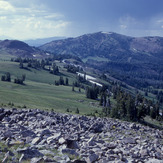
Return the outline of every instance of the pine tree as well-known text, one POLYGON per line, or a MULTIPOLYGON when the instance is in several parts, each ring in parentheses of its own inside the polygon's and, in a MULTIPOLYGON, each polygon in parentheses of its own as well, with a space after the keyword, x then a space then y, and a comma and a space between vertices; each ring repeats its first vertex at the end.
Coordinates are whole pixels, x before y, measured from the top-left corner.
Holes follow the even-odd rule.
POLYGON ((117 106, 113 108, 112 107, 111 113, 111 117, 114 118, 119 118, 119 112, 118 114, 119 108, 117 106))
POLYGON ((24 66, 22 60, 21 60, 19 64, 19 68, 23 69, 24 66))
POLYGON ((67 77, 66 79, 66 85, 68 86, 69 85, 69 81, 67 77))
POLYGON ((79 86, 79 92, 81 92, 81 88, 79 86))
POLYGON ((128 98, 126 102, 126 109, 127 113, 126 118, 127 116, 127 120, 129 120, 133 121, 135 118, 136 113, 135 112, 135 103, 134 99, 130 96, 128 96, 128 98))
POLYGON ((79 114, 79 109, 77 107, 75 113, 78 114, 79 114))
POLYGON ((137 107, 137 119, 139 120, 143 119, 146 114, 146 112, 144 104, 143 103, 138 106, 137 107))
POLYGON ((74 82, 72 86, 72 91, 75 91, 74 84, 74 82))
POLYGON ((22 80, 25 81, 26 77, 26 75, 24 73, 22 76, 22 80))
POLYGON ((156 114, 156 110, 153 106, 150 111, 150 117, 154 119, 156 118, 157 112, 156 114))
POLYGON ((5 75, 2 75, 1 77, 1 81, 5 81, 5 75))
POLYGON ((11 82, 11 76, 9 72, 7 72, 5 76, 5 81, 11 82))
POLYGON ((45 64, 45 62, 42 58, 41 63, 41 68, 44 69, 45 69, 46 62, 45 64))
POLYGON ((64 80, 62 76, 60 76, 59 83, 60 85, 64 85, 64 80))

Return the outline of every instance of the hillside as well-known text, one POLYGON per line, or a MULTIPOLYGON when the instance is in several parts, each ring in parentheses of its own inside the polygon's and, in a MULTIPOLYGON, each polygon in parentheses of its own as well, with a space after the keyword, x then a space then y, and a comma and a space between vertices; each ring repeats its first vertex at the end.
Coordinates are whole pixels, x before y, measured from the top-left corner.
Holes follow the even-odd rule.
POLYGON ((159 37, 148 37, 136 38, 118 34, 114 33, 98 32, 99 33, 88 34, 78 37, 74 38, 70 38, 62 40, 53 41, 44 45, 40 46, 39 48, 43 50, 50 51, 56 54, 70 54, 77 55, 83 58, 91 56, 98 56, 107 58, 111 60, 115 60, 119 59, 124 61, 128 61, 128 58, 131 57, 130 62, 132 62, 137 59, 138 61, 138 56, 146 55, 144 56, 146 57, 156 57, 161 56, 161 59, 163 59, 163 55, 161 55, 163 52, 163 38, 159 37))
POLYGON ((71 113, 75 113, 77 107, 79 109, 81 114, 89 114, 97 110, 102 110, 96 106, 93 106, 89 103, 98 103, 96 100, 86 99, 85 92, 82 88, 80 93, 76 87, 74 93, 72 90, 72 83, 76 81, 76 74, 73 74, 66 71, 61 64, 56 62, 56 64, 59 64, 60 74, 56 75, 49 73, 49 71, 38 68, 27 67, 27 63, 24 63, 24 68, 19 68, 19 63, 15 62, 7 61, 0 61, 0 77, 10 71, 11 77, 11 82, 5 82, 0 80, 0 107, 12 107, 14 104, 14 107, 19 108, 25 107, 33 109, 36 108, 50 110, 54 109, 59 112, 66 112, 67 107, 71 113), (69 86, 64 85, 56 86, 55 83, 55 79, 57 82, 60 78, 61 75, 65 81, 67 77, 69 80, 69 86), (26 79, 24 85, 14 84, 14 79, 20 78, 25 73, 26 79))
POLYGON ((2 40, 4 41, 0 41, 0 51, 4 51, 2 52, 7 53, 16 57, 28 57, 30 58, 35 57, 39 58, 40 57, 46 57, 46 54, 40 50, 36 48, 32 47, 25 43, 21 41, 17 40, 2 40))
POLYGON ((92 67, 99 70, 103 73, 105 73, 109 76, 111 76, 137 88, 153 86, 156 87, 156 85, 161 88, 163 88, 162 82, 163 80, 163 37, 141 37, 139 38, 126 36, 115 33, 97 32, 99 33, 87 34, 79 37, 56 41, 51 42, 39 47, 40 49, 52 52, 55 54, 69 54, 73 55, 78 56, 85 61, 87 66, 92 67))

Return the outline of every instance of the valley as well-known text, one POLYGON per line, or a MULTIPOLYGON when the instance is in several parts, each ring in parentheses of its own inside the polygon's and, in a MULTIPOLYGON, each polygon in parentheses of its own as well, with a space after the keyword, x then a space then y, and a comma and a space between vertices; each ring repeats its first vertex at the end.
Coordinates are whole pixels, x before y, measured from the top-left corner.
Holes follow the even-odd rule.
POLYGON ((78 38, 70 38, 51 42, 36 48, 17 40, 10 40, 0 41, 0 127, 3 131, 0 135, 0 160, 9 160, 33 162, 36 161, 48 162, 48 160, 55 161, 72 162, 79 161, 91 163, 103 161, 110 162, 121 161, 126 162, 130 161, 137 162, 142 161, 147 162, 151 160, 161 163, 163 157, 161 153, 162 149, 163 111, 163 103, 162 54, 162 38, 155 38, 160 43, 154 45, 154 49, 146 45, 150 42, 153 43, 154 38, 137 39, 113 33, 106 33, 100 32, 98 33, 85 35, 78 38), (142 47, 139 46, 138 40, 143 40, 142 47), (69 146, 68 142, 72 142, 74 146, 69 146), (26 133, 31 132, 31 137, 26 133), (19 139, 15 136, 19 135, 19 139))

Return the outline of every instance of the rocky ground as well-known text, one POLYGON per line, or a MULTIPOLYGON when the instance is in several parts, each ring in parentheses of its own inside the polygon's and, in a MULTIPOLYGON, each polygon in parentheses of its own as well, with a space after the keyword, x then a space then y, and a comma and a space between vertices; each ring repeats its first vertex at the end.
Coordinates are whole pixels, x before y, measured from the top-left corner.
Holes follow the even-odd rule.
POLYGON ((125 162, 129 162, 137 163, 135 162, 163 163, 163 131, 151 128, 138 124, 120 121, 107 118, 99 118, 82 116, 63 114, 38 110, 33 110, 25 109, 21 110, 13 109, 4 109, 0 108, 0 162, 5 163, 9 162, 14 163, 22 162, 29 163, 27 162, 36 163, 51 162, 68 163, 66 162, 75 163, 83 163, 85 162, 90 163, 95 162, 102 163, 115 162, 120 163, 125 162))

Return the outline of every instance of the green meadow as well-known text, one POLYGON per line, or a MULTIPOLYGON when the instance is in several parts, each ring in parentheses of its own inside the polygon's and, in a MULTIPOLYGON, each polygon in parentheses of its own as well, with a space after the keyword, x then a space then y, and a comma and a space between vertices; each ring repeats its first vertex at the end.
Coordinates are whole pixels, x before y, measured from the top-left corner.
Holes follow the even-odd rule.
POLYGON ((93 100, 87 99, 85 96, 85 90, 81 89, 80 93, 77 87, 73 93, 72 88, 72 84, 75 80, 75 74, 72 74, 65 71, 63 67, 60 67, 61 77, 62 75, 65 80, 66 76, 69 80, 69 86, 55 86, 54 83, 55 80, 59 80, 60 76, 58 75, 53 75, 48 72, 49 71, 30 68, 31 69, 20 69, 18 63, 8 61, 4 61, 0 60, 0 77, 6 73, 6 72, 10 72, 11 76, 11 82, 6 82, 0 81, 0 106, 3 107, 29 108, 33 109, 37 108, 47 110, 52 110, 60 112, 66 112, 67 108, 70 112, 74 113, 78 107, 80 114, 87 114, 94 113, 96 110, 99 111, 102 109, 98 107, 98 102, 93 100), (23 85, 15 84, 14 79, 23 75, 24 74, 26 75, 26 79, 23 85))

